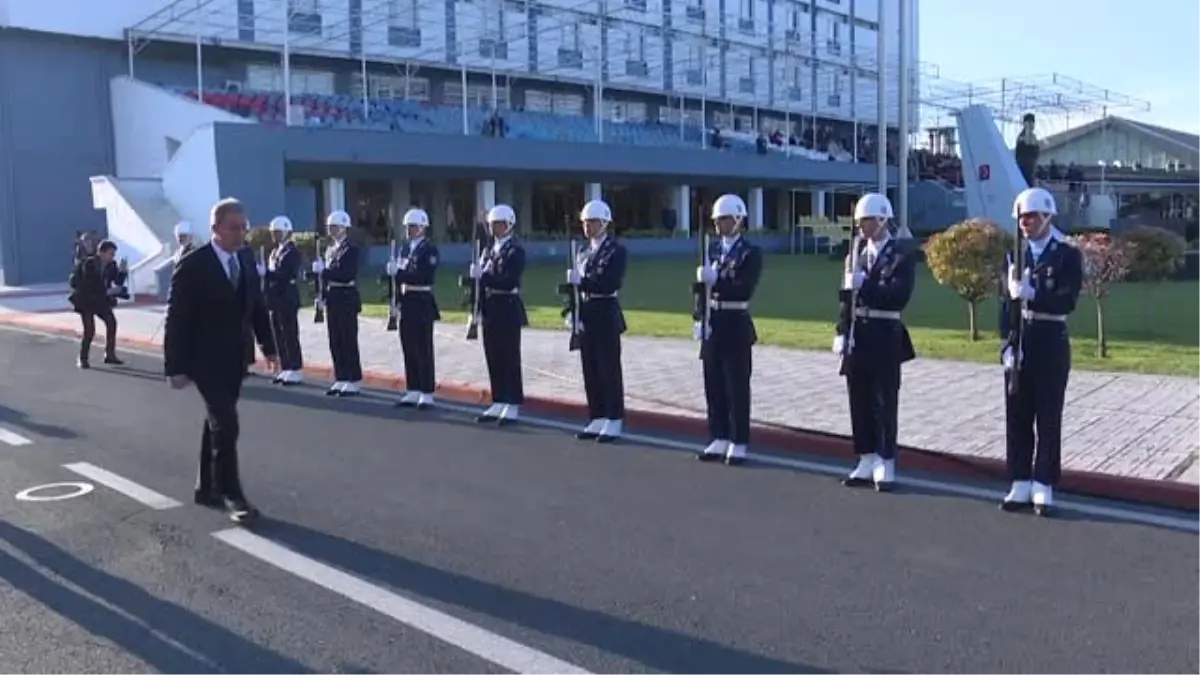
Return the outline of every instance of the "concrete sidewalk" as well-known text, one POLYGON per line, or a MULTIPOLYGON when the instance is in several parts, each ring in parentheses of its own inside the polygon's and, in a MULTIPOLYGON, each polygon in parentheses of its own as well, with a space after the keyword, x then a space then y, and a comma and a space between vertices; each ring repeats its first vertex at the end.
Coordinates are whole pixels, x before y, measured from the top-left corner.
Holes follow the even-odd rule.
MULTIPOLYGON (((1200 483, 1197 448, 1200 431, 1200 378, 1076 371, 1072 373, 1064 422, 1064 468, 1142 478, 1200 483)), ((904 445, 952 454, 1004 459, 1003 376, 999 366, 919 359, 906 366, 901 396, 900 442, 904 445)), ((752 414, 757 423, 850 435, 849 417, 844 380, 837 375, 837 358, 832 354, 762 346, 755 349, 752 414)), ((623 349, 627 404, 630 408, 703 418, 704 402, 698 344, 684 340, 626 337, 623 349)), ((525 330, 523 348, 526 394, 582 402, 583 394, 578 354, 568 352, 565 332, 525 330)), ((440 323, 436 330, 437 380, 487 388, 488 380, 480 343, 463 340, 464 326, 440 323)), ((383 319, 362 320, 360 339, 363 367, 370 371, 402 374, 403 369, 397 334, 385 332, 383 319)), ((157 307, 118 308, 121 335, 161 342, 163 310, 157 307)), ((313 324, 311 312, 304 311, 300 323, 306 365, 330 363, 325 326, 313 324)), ((44 312, 23 318, 59 328, 77 328, 77 314, 44 312)))

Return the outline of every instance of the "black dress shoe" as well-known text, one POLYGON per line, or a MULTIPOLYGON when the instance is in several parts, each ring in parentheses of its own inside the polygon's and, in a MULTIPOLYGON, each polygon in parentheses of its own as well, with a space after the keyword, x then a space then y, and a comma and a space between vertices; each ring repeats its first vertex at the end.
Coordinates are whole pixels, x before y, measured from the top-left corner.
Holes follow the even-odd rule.
POLYGON ((610 444, 616 442, 620 438, 619 436, 604 434, 599 434, 595 439, 597 443, 606 444, 610 444))
POLYGON ((208 507, 216 507, 221 505, 221 498, 210 489, 202 488, 197 488, 194 492, 193 500, 196 505, 208 507))
POLYGON ((867 478, 847 477, 842 480, 842 486, 858 488, 870 486, 874 484, 873 479, 867 478))
POLYGON ((478 423, 496 423, 502 420, 497 416, 483 414, 479 414, 474 420, 478 423))
POLYGON ((726 456, 724 461, 727 466, 740 466, 744 464, 747 459, 744 457, 726 456))
POLYGON ((90 369, 90 362, 86 359, 77 359, 76 365, 80 369, 90 369))
POLYGON ((1017 512, 1023 510, 1028 509, 1033 505, 1029 502, 1011 501, 1006 500, 1001 502, 999 506, 1000 510, 1007 512, 1017 512))
POLYGON ((329 388, 325 393, 326 396, 335 396, 339 394, 339 390, 331 388, 329 388))
POLYGON ((724 453, 708 453, 701 451, 696 454, 696 460, 703 462, 713 462, 722 460, 724 457, 724 453))
POLYGON ((575 436, 577 439, 584 440, 594 440, 598 438, 599 434, 595 432, 585 431, 576 432, 575 436))
POLYGON ((885 481, 883 482, 875 482, 874 487, 876 491, 881 493, 892 492, 894 488, 894 482, 890 481, 885 481))
POLYGON ((124 362, 118 358, 114 355, 109 355, 105 357, 103 363, 111 365, 124 365, 124 362))
POLYGON ((255 518, 260 515, 260 511, 243 498, 237 499, 233 499, 225 498, 225 505, 231 520, 238 523, 246 522, 255 518))
POLYGON ((514 425, 518 423, 517 419, 501 417, 496 420, 497 425, 501 427, 514 425))
POLYGON ((1052 506, 1043 504, 1037 504, 1033 506, 1033 511, 1036 516, 1044 517, 1048 517, 1052 515, 1053 510, 1052 506))

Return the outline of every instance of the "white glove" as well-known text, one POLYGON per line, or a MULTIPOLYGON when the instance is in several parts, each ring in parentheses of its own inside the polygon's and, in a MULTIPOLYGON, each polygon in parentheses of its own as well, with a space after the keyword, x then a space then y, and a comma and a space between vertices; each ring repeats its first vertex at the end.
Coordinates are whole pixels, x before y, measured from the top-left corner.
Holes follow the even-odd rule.
POLYGON ((853 290, 860 290, 866 278, 866 273, 860 270, 852 273, 849 273, 844 276, 843 287, 844 289, 853 290))
POLYGON ((1032 285, 1031 280, 1031 274, 1029 269, 1025 270, 1020 280, 1015 279, 1015 268, 1010 265, 1008 287, 1010 298, 1014 300, 1032 300, 1035 295, 1035 290, 1032 285))
POLYGON ((704 336, 703 335, 703 322, 697 321, 693 325, 693 339, 698 340, 702 340, 704 336))
POLYGON ((714 266, 698 266, 696 274, 696 280, 710 286, 714 284, 717 278, 717 272, 714 266))
POLYGON ((265 276, 267 269, 265 265, 259 262, 256 266, 256 270, 259 276, 265 276))
POLYGON ((579 285, 583 276, 578 268, 573 268, 568 270, 566 274, 567 283, 574 285, 579 285))
POLYGON ((1007 370, 1011 370, 1015 363, 1013 354, 1013 350, 1011 346, 1008 346, 1002 351, 1001 360, 1003 367, 1007 370))
POLYGON ((395 260, 389 260, 386 266, 386 271, 389 276, 394 276, 397 272, 399 270, 399 266, 395 260))
POLYGON ((483 274, 483 270, 482 266, 478 263, 471 263, 469 270, 469 274, 470 278, 475 279, 479 279, 483 274))
POLYGON ((832 352, 836 354, 841 354, 843 350, 844 346, 844 337, 840 335, 836 335, 834 339, 832 346, 832 352))
POLYGON ((406 257, 398 260, 397 269, 400 270, 407 270, 410 264, 411 259, 406 257))
POLYGON ((277 266, 274 260, 270 260, 267 265, 267 269, 272 272, 276 271, 277 267, 277 266))
POLYGON ((312 272, 316 274, 321 274, 325 269, 325 263, 321 260, 315 260, 312 264, 312 272))

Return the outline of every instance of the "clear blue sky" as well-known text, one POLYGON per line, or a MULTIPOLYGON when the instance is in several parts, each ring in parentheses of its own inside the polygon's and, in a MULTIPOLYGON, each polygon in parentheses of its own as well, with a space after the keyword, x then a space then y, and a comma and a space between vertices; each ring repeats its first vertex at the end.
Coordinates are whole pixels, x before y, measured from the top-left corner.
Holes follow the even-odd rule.
POLYGON ((1188 0, 919 0, 921 60, 938 64, 942 76, 961 82, 993 81, 1002 78, 1059 73, 1101 87, 1150 101, 1153 107, 1147 114, 1113 113, 1193 133, 1200 133, 1200 1, 1188 0))

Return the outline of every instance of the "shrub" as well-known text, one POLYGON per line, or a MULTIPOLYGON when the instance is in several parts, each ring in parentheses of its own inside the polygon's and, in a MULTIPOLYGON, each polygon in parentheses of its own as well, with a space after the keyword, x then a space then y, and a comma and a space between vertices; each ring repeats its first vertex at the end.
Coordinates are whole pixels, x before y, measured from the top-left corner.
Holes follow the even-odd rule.
POLYGON ((946 230, 931 237, 924 246, 926 262, 938 284, 949 287, 967 303, 970 335, 970 341, 977 341, 979 337, 977 322, 977 304, 997 291, 999 278, 1002 273, 1006 236, 994 222, 980 218, 973 218, 952 226, 946 230))
POLYGON ((1097 310, 1098 357, 1108 357, 1104 315, 1105 300, 1112 285, 1121 282, 1128 276, 1135 253, 1135 246, 1128 241, 1111 237, 1106 233, 1092 233, 1072 237, 1072 241, 1082 253, 1084 267, 1083 288, 1095 299, 1097 310))
POLYGON ((1182 264, 1187 248, 1186 242, 1180 235, 1165 229, 1149 225, 1140 225, 1121 235, 1122 240, 1132 245, 1132 256, 1129 266, 1129 276, 1139 281, 1161 281, 1171 276, 1182 264))

